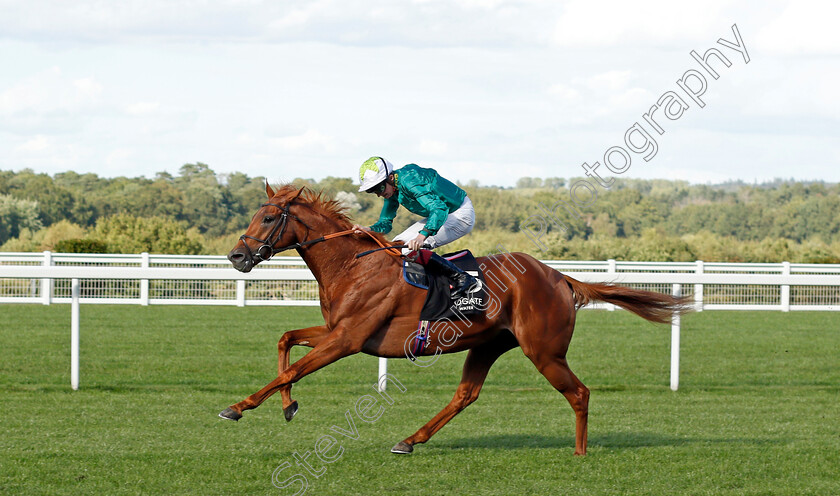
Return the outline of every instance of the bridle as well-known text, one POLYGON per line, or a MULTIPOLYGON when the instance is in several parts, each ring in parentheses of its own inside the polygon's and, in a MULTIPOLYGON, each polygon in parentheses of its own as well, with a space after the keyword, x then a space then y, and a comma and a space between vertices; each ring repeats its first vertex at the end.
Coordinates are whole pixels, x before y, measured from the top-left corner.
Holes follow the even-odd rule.
POLYGON ((295 243, 284 247, 276 248, 275 245, 279 242, 287 227, 290 218, 296 220, 307 228, 307 237, 310 230, 310 227, 298 217, 290 212, 290 207, 291 201, 283 207, 273 203, 268 202, 261 205, 261 207, 272 206, 280 210, 281 214, 277 220, 266 238, 262 239, 245 234, 241 235, 240 239, 247 249, 252 260, 261 261, 267 261, 274 255, 280 252, 298 248, 324 240, 323 238, 295 243), (262 244, 253 252, 252 252, 245 239, 251 239, 262 244))
MULTIPOLYGON (((287 250, 300 248, 334 238, 351 234, 356 232, 352 229, 325 235, 315 239, 307 240, 311 228, 298 217, 290 212, 290 207, 295 199, 291 199, 284 207, 270 202, 262 204, 261 208, 267 206, 273 206, 282 212, 266 238, 262 239, 245 234, 241 235, 240 239, 247 250, 252 262, 268 261, 273 255, 287 250), (287 228, 289 219, 295 220, 303 225, 307 230, 304 241, 277 248, 275 246, 279 241, 287 228), (245 239, 251 239, 262 244, 253 253, 245 239)), ((381 246, 380 250, 387 250, 389 254, 400 257, 399 247, 387 246, 369 232, 363 231, 381 246)))

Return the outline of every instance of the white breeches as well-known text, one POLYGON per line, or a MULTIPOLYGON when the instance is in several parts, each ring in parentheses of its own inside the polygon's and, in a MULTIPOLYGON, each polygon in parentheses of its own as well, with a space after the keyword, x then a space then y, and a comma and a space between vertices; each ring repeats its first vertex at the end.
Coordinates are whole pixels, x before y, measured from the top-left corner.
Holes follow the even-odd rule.
MULTIPOLYGON (((436 234, 427 238, 425 244, 429 245, 433 249, 449 243, 470 233, 474 227, 475 221, 475 212, 473 206, 469 197, 465 197, 459 208, 449 213, 444 223, 436 234)), ((424 218, 411 226, 394 238, 394 241, 402 241, 406 242, 416 237, 426 224, 428 218, 424 218)))

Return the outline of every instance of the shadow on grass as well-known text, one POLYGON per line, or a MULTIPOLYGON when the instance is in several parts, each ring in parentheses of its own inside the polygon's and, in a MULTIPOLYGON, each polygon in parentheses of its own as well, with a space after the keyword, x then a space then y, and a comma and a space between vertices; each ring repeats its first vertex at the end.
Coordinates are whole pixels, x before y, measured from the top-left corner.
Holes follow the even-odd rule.
MULTIPOLYGON (((680 437, 647 432, 616 432, 588 437, 588 446, 615 449, 628 449, 649 447, 699 445, 737 444, 742 445, 766 445, 781 444, 780 439, 716 438, 680 437)), ((557 436, 513 434, 509 435, 495 435, 455 439, 435 444, 441 448, 521 449, 534 448, 542 448, 563 449, 574 448, 575 440, 573 436, 557 436)))

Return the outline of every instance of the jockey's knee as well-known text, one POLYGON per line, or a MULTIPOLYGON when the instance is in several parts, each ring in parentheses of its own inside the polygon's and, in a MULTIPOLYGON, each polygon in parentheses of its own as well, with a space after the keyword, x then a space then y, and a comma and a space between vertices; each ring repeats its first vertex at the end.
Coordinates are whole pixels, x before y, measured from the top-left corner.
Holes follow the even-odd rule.
POLYGON ((408 253, 407 258, 421 265, 426 265, 432 256, 433 252, 430 250, 425 249, 421 249, 408 253))

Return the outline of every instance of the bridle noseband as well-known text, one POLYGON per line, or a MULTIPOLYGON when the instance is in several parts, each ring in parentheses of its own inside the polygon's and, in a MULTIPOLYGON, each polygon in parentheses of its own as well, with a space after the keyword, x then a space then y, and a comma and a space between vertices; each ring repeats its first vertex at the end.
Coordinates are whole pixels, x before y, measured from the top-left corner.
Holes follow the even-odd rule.
POLYGON ((266 238, 262 239, 245 234, 241 235, 240 239, 245 246, 252 260, 261 261, 267 261, 274 255, 280 252, 305 246, 319 240, 299 242, 280 248, 275 248, 285 231, 289 218, 296 220, 305 226, 308 234, 310 227, 298 217, 290 213, 290 206, 292 202, 290 201, 286 206, 282 207, 276 204, 268 202, 261 205, 261 207, 272 206, 280 210, 281 212, 280 216, 266 238), (245 239, 251 239, 261 243, 256 252, 252 252, 245 239))

